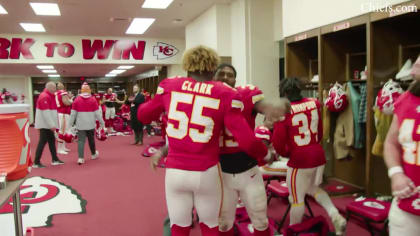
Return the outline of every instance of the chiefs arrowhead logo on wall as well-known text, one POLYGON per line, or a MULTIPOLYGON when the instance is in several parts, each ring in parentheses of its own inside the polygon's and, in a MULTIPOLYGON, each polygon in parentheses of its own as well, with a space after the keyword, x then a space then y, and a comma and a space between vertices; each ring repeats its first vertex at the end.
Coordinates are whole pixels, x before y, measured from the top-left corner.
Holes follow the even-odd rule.
POLYGON ((167 44, 162 42, 158 42, 156 46, 153 46, 153 56, 157 56, 155 57, 159 60, 169 58, 177 54, 179 51, 175 46, 167 44))
MULTIPOLYGON (((86 211, 85 207, 87 202, 72 188, 54 180, 40 177, 31 177, 26 180, 21 187, 21 207, 22 213, 23 229, 30 227, 38 227, 51 226, 52 224, 53 216, 58 214, 85 213, 86 211)), ((13 202, 10 198, 9 202, 0 207, 0 225, 8 227, 1 227, 0 231, 2 236, 10 236, 15 235, 14 230, 13 202)))

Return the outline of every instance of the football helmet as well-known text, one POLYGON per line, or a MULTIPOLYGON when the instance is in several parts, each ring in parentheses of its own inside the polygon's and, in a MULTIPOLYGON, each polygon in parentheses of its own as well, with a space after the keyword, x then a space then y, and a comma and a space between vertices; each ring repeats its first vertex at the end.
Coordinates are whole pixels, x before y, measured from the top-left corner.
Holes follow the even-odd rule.
POLYGON ((328 110, 332 112, 340 112, 344 110, 347 107, 348 103, 347 96, 344 90, 342 85, 337 82, 333 85, 333 86, 329 91, 328 96, 324 103, 328 110))
POLYGON ((402 88, 400 87, 399 83, 396 82, 390 79, 389 81, 385 83, 383 87, 378 93, 375 104, 383 113, 389 115, 393 114, 394 108, 394 103, 397 99, 403 92, 402 88))

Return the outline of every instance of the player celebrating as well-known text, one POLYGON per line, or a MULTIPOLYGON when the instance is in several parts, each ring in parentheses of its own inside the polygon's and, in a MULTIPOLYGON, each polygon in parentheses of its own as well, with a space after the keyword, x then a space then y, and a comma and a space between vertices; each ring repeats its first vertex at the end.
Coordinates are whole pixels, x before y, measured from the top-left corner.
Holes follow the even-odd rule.
POLYGON ((104 94, 104 100, 106 109, 105 112, 105 123, 107 128, 111 128, 110 129, 111 132, 115 132, 113 128, 113 124, 116 112, 115 109, 116 102, 122 104, 123 102, 118 99, 116 93, 113 93, 113 89, 109 87, 106 94, 104 94))
POLYGON ((234 89, 222 83, 211 80, 220 59, 214 50, 201 46, 186 50, 183 59, 183 67, 188 73, 188 78, 178 77, 163 80, 158 87, 156 95, 151 101, 141 105, 138 111, 138 117, 141 122, 146 123, 157 120, 162 112, 167 111, 168 121, 166 131, 169 145, 169 149, 165 164, 167 168, 166 172, 165 185, 167 205, 171 224, 171 236, 189 235, 192 219, 191 210, 195 208, 199 216, 202 235, 218 235, 218 218, 220 210, 222 197, 222 186, 220 168, 218 164, 219 160, 219 138, 224 125, 233 133, 239 143, 240 147, 250 155, 259 159, 267 159, 271 157, 263 143, 255 138, 252 131, 248 126, 241 113, 243 105, 234 89))
POLYGON ((282 156, 289 156, 287 176, 287 183, 290 193, 289 200, 292 206, 290 213, 290 224, 300 223, 304 213, 304 199, 306 194, 312 195, 316 200, 328 213, 334 225, 337 235, 341 235, 345 229, 346 223, 345 219, 341 216, 326 192, 318 187, 322 180, 323 172, 326 161, 324 151, 320 143, 322 136, 322 121, 320 118, 320 104, 318 100, 314 98, 303 98, 301 94, 301 86, 300 81, 296 78, 284 78, 280 84, 280 96, 289 98, 291 105, 291 112, 285 116, 285 120, 274 123, 273 140, 273 145, 277 152, 282 156))
MULTIPOLYGON (((65 90, 64 85, 60 82, 58 83, 57 84, 57 90, 55 94, 55 98, 57 106, 58 118, 59 124, 59 128, 58 133, 61 134, 65 134, 70 127, 69 124, 71 109, 72 101, 69 96, 69 94, 65 90)), ((63 154, 67 155, 70 150, 65 147, 65 141, 58 138, 57 139, 58 145, 57 149, 57 153, 59 154, 63 154)))
POLYGON ((394 105, 394 116, 386 138, 384 149, 384 154, 385 162, 388 168, 388 174, 391 180, 392 193, 395 197, 392 203, 389 215, 389 228, 391 236, 397 236, 401 235, 408 236, 414 236, 419 235, 420 229, 420 153, 419 145, 420 138, 420 56, 413 68, 413 71, 416 79, 407 91, 398 98, 394 105))
MULTIPOLYGON (((258 167, 258 162, 241 149, 229 130, 225 129, 223 135, 222 147, 220 158, 221 168, 223 172, 223 205, 220 217, 219 228, 221 235, 234 235, 233 223, 235 219, 236 207, 239 197, 244 204, 249 215, 254 229, 254 235, 270 235, 268 226, 267 209, 267 199, 263 179, 258 167)), ((261 90, 256 87, 251 85, 237 87, 236 89, 242 100, 244 107, 242 112, 249 126, 253 130, 255 127, 255 120, 257 113, 261 113, 264 107, 263 102, 263 94, 261 90)), ((232 65, 226 64, 222 64, 217 69, 214 80, 224 82, 234 89, 236 82, 236 70, 232 65)))

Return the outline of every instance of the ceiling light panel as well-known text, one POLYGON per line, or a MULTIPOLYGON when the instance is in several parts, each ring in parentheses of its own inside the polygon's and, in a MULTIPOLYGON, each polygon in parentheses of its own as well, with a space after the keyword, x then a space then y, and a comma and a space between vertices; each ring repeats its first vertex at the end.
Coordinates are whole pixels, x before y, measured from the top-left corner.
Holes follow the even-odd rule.
POLYGON ((5 8, 1 5, 0 6, 0 14, 8 14, 8 13, 5 8))
POLYGON ((20 23, 21 26, 25 31, 30 32, 45 32, 45 29, 42 24, 36 23, 20 23))
POLYGON ((42 70, 43 73, 57 73, 57 71, 53 69, 49 70, 42 70))
POLYGON ((117 70, 112 70, 112 71, 108 73, 110 74, 120 74, 125 72, 127 70, 121 70, 115 69, 117 70))
POLYGON ((36 15, 53 16, 59 16, 61 15, 60 10, 57 3, 30 3, 30 4, 36 15))
POLYGON ((172 0, 145 0, 145 1, 142 6, 142 8, 146 8, 161 9, 165 9, 174 1, 172 0))
POLYGON ((153 18, 134 18, 127 30, 126 33, 127 34, 143 34, 151 25, 156 20, 153 18))
POLYGON ((129 65, 123 65, 125 66, 120 66, 116 69, 118 69, 124 70, 131 69, 135 66, 129 65))
POLYGON ((60 75, 56 74, 48 74, 48 77, 60 77, 60 75))
POLYGON ((51 65, 37 65, 37 68, 40 69, 53 69, 55 68, 51 65))

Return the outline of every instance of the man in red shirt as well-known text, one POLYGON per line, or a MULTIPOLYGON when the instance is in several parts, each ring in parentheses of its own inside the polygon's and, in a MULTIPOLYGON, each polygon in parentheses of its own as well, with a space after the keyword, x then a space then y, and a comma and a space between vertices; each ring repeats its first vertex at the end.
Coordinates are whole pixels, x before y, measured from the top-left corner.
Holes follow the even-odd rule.
POLYGON ((222 197, 222 183, 219 162, 219 138, 225 125, 232 133, 244 151, 258 160, 269 159, 271 156, 262 142, 256 139, 241 113, 243 105, 236 91, 227 85, 211 80, 220 59, 214 50, 201 46, 186 50, 183 59, 183 65, 189 77, 168 78, 162 81, 159 86, 155 97, 150 101, 141 105, 138 111, 138 120, 146 124, 158 119, 163 112, 167 112, 168 119, 166 131, 169 144, 169 149, 166 161, 166 181, 165 186, 168 211, 171 224, 171 235, 175 236, 184 235, 189 235, 192 220, 191 211, 194 206, 199 216, 202 235, 208 236, 218 235, 218 219, 222 197))
POLYGON ((413 68, 415 68, 412 73, 415 77, 415 81, 405 93, 400 96, 394 105, 394 117, 388 132, 384 147, 384 156, 385 162, 388 168, 388 175, 391 180, 392 193, 394 197, 389 215, 389 230, 391 236, 396 236, 403 235, 412 236, 419 235, 420 229, 420 132, 420 56, 413 68))
MULTIPOLYGON (((220 235, 234 235, 233 222, 234 224, 237 203, 239 198, 244 203, 254 228, 254 235, 271 235, 268 227, 267 208, 267 201, 265 188, 262 176, 258 168, 258 161, 239 148, 239 145, 229 130, 225 129, 222 136, 220 160, 224 183, 223 188, 224 197, 223 198, 223 205, 219 222, 220 235)), ((252 85, 236 86, 236 90, 240 97, 244 106, 242 113, 247 122, 248 127, 254 130, 255 126, 255 120, 257 113, 262 113, 264 106, 264 97, 262 92, 259 88, 252 85)), ((228 64, 221 64, 217 70, 214 79, 225 83, 234 89, 236 82, 236 71, 234 67, 228 64)))
MULTIPOLYGON (((58 82, 60 83, 57 83, 57 90, 55 93, 55 99, 57 106, 58 117, 59 127, 58 133, 60 134, 64 134, 71 128, 69 124, 71 109, 72 100, 70 98, 62 83, 58 82)), ((67 155, 70 150, 66 148, 64 140, 57 138, 58 145, 57 149, 57 153, 67 155)))
POLYGON ((345 219, 341 216, 326 192, 318 186, 322 181, 323 172, 326 161, 324 151, 320 143, 322 136, 321 106, 319 101, 314 98, 303 98, 301 94, 301 82, 296 78, 284 78, 280 84, 280 96, 288 98, 291 103, 291 109, 290 113, 286 115, 284 119, 274 124, 273 139, 273 145, 276 151, 282 156, 289 157, 287 176, 287 182, 290 194, 289 199, 292 206, 290 213, 290 225, 300 223, 304 213, 304 199, 306 194, 312 195, 316 200, 328 213, 335 227, 337 236, 343 234, 345 229, 346 223, 345 219))

